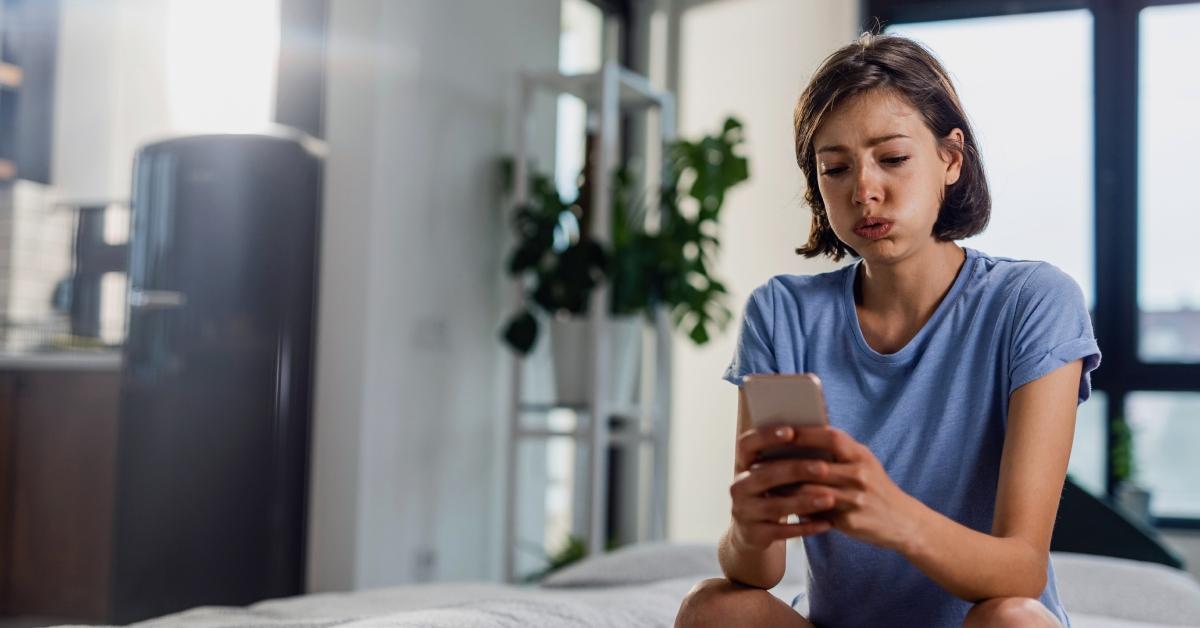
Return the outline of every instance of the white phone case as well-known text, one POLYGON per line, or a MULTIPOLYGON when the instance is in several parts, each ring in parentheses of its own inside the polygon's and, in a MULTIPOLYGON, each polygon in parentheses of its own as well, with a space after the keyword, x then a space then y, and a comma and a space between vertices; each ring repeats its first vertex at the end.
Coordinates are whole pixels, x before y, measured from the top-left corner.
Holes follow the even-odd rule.
POLYGON ((743 385, 752 426, 756 427, 774 424, 784 424, 800 426, 823 426, 829 424, 820 380, 814 373, 780 375, 772 374, 749 375, 745 377, 743 385))
MULTIPOLYGON (((815 426, 828 426, 829 422, 820 380, 814 373, 799 374, 762 374, 745 376, 743 383, 748 413, 753 427, 772 425, 815 426)), ((789 445, 766 448, 760 452, 759 460, 764 461, 782 458, 814 458, 833 461, 832 453, 825 449, 806 448, 789 445)), ((790 489, 795 487, 790 486, 780 488, 790 489)))

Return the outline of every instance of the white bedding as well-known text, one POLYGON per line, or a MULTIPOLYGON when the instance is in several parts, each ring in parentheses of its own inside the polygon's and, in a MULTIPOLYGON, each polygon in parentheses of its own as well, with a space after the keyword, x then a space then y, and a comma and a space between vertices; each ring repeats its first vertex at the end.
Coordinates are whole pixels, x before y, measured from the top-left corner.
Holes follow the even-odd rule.
MULTIPOLYGON (((717 574, 714 547, 700 545, 646 545, 588 560, 562 571, 549 581, 554 587, 508 585, 493 583, 451 583, 407 586, 342 593, 324 593, 264 601, 248 607, 201 607, 134 625, 142 627, 219 628, 242 627, 281 628, 367 627, 506 627, 549 626, 579 628, 671 626, 680 600, 698 580, 717 574)), ((1060 594, 1074 628, 1151 628, 1163 626, 1200 626, 1200 584, 1183 572, 1152 564, 1073 554, 1053 553, 1060 594)), ((787 578, 771 591, 786 602, 805 587, 803 579, 787 578)), ((789 573, 803 573, 803 569, 789 569, 789 573)))

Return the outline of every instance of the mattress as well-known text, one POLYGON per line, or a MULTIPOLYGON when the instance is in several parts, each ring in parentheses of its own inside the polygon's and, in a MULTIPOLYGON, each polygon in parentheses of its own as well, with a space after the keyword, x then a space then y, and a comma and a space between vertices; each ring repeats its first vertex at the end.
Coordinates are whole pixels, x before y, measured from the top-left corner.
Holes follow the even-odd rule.
MULTIPOLYGON (((681 600, 698 580, 719 575, 714 545, 643 544, 580 562, 554 574, 539 585, 513 585, 490 582, 420 584, 349 592, 320 593, 263 601, 247 607, 203 606, 132 625, 144 628, 217 628, 250 627, 260 628, 389 627, 463 628, 545 626, 589 628, 671 627, 681 600)), ((1200 585, 1188 573, 1151 563, 1060 552, 1052 552, 1060 595, 1074 628, 1150 628, 1166 626, 1200 626, 1200 585)), ((771 593, 788 602, 804 588, 803 570, 790 563, 789 574, 771 593)))

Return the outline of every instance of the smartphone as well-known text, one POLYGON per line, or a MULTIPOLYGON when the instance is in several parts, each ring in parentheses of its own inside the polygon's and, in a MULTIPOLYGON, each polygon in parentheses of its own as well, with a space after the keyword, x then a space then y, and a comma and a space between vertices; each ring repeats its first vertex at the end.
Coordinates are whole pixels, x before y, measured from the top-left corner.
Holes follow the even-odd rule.
MULTIPOLYGON (((759 374, 746 376, 743 381, 747 409, 752 427, 781 425, 800 426, 828 426, 829 422, 821 382, 817 375, 810 373, 798 374, 759 374)), ((809 458, 833 461, 832 451, 821 448, 809 448, 792 445, 783 445, 763 449, 755 461, 765 461, 792 458, 809 458)), ((802 484, 797 483, 776 487, 769 492, 776 495, 788 495, 802 484)))

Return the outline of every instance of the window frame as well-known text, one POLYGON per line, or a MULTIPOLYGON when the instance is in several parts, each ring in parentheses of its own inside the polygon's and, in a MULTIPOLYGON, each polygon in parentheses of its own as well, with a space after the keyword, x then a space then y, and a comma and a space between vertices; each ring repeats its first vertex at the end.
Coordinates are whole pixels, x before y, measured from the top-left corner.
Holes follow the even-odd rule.
MULTIPOLYGON (((1093 14, 1094 154, 1094 328, 1103 353, 1103 366, 1093 373, 1093 389, 1106 393, 1106 493, 1114 498, 1115 480, 1111 452, 1115 446, 1112 422, 1123 419, 1128 394, 1135 392, 1200 392, 1200 364, 1145 362, 1139 357, 1138 262, 1138 107, 1139 15, 1142 9, 1155 6, 1200 4, 1200 0, 859 0, 863 31, 881 22, 884 28, 890 25, 1069 10, 1086 9, 1093 14)), ((1200 529, 1200 518, 1153 517, 1157 528, 1200 529)))

